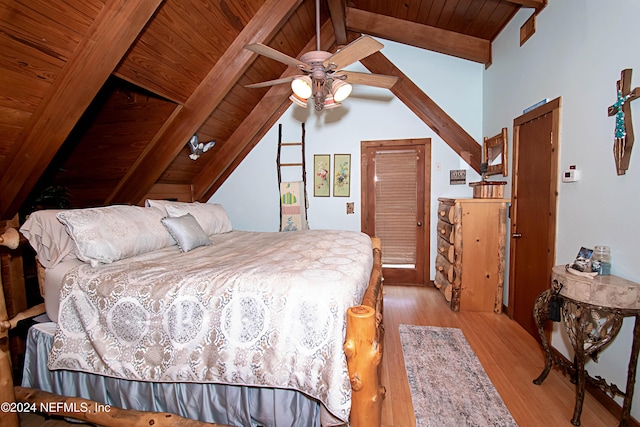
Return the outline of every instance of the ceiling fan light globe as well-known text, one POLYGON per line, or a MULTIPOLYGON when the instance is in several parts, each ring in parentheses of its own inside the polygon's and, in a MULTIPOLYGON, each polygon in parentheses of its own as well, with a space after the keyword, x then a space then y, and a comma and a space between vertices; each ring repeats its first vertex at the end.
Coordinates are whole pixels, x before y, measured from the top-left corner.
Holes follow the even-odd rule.
POLYGON ((291 85, 292 90, 297 97, 305 100, 309 98, 312 94, 312 84, 311 79, 307 76, 296 77, 296 78, 292 80, 291 85))
POLYGON ((307 100, 305 99, 299 98, 294 92, 289 98, 292 102, 299 106, 303 108, 307 108, 307 100))
POLYGON ((334 100, 339 103, 346 99, 350 94, 352 90, 352 85, 341 80, 334 80, 332 84, 332 91, 334 100))
POLYGON ((329 94, 324 100, 323 109, 330 109, 335 108, 340 106, 341 104, 340 102, 336 102, 335 97, 329 94))

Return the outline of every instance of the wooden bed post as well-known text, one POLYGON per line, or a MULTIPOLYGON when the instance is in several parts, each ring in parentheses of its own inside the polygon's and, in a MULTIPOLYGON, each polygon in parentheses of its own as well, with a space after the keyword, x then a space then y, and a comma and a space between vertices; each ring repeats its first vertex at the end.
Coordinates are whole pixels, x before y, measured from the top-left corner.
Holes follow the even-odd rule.
MULTIPOLYGON (((10 354, 8 333, 9 329, 8 322, 9 319, 6 304, 1 272, 2 267, 0 264, 0 404, 15 402, 15 398, 13 384, 13 377, 10 354)), ((0 425, 3 427, 19 427, 19 418, 17 412, 9 412, 3 411, 0 417, 1 418, 0 425)), ((16 230, 9 228, 0 238, 0 245, 14 249, 17 247, 16 240, 16 230)))
MULTIPOLYGON (((13 377, 8 338, 8 330, 4 324, 8 319, 4 295, 4 291, 0 288, 0 316, 0 322, 4 322, 0 327, 0 404, 11 403, 15 402, 15 398, 13 384, 13 377)), ((3 411, 1 417, 0 426, 5 427, 19 427, 19 418, 17 412, 9 412, 3 411)), ((0 276, 0 286, 1 288, 2 283, 0 276)))
POLYGON ((368 287, 363 299, 363 305, 351 307, 347 310, 346 329, 346 338, 344 346, 344 351, 347 359, 349 375, 352 388, 352 402, 350 420, 350 426, 358 427, 381 426, 381 417, 382 403, 386 391, 380 380, 380 365, 383 353, 383 345, 384 327, 382 321, 383 299, 381 265, 381 252, 380 239, 372 238, 374 257, 374 265, 368 287))
POLYGON ((358 306, 347 309, 347 335, 344 348, 347 358, 352 389, 352 403, 350 421, 350 426, 355 427, 380 426, 381 420, 381 406, 385 391, 379 384, 378 368, 382 357, 382 343, 378 343, 375 325, 375 309, 365 306, 358 306))
MULTIPOLYGON (((8 330, 5 326, 4 322, 8 321, 8 317, 5 303, 4 292, 2 288, 2 280, 0 275, 0 321, 2 324, 0 327, 0 404, 15 402, 15 398, 13 386, 13 377, 9 347, 8 330)), ((0 426, 5 427, 19 427, 19 418, 17 412, 2 412, 1 417, 0 426)))

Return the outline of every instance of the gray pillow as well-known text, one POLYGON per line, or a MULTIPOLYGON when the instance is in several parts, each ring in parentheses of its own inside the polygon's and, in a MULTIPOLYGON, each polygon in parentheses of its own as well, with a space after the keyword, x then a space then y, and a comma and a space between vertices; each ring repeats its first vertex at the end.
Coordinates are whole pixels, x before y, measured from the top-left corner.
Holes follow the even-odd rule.
POLYGON ((179 217, 167 217, 162 219, 161 221, 167 230, 176 242, 182 252, 187 252, 198 247, 211 245, 209 238, 192 214, 187 214, 179 217))

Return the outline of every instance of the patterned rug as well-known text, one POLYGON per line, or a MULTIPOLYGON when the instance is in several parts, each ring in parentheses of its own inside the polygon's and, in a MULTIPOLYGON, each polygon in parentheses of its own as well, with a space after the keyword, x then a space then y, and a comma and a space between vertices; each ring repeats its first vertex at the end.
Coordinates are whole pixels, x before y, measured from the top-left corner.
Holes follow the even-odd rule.
POLYGON ((513 426, 517 425, 484 370, 460 329, 408 325, 400 324, 399 329, 403 352, 416 420, 416 427, 471 426, 513 426))

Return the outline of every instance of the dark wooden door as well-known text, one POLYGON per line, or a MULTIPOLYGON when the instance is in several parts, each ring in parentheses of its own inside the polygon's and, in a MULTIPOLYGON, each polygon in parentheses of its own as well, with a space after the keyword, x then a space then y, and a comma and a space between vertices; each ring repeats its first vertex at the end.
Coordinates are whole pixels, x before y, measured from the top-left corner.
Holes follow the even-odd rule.
POLYGON ((511 237, 510 245, 509 314, 534 337, 540 339, 533 317, 533 307, 538 294, 550 286, 551 270, 555 261, 556 221, 557 203, 558 159, 560 99, 558 98, 514 120, 514 175, 512 183, 511 237))
POLYGON ((429 256, 428 238, 429 234, 429 222, 428 217, 430 198, 430 139, 411 139, 403 140, 363 141, 361 147, 361 191, 362 209, 361 222, 363 232, 381 238, 382 248, 383 275, 387 284, 399 284, 422 285, 426 283, 425 275, 429 256))

